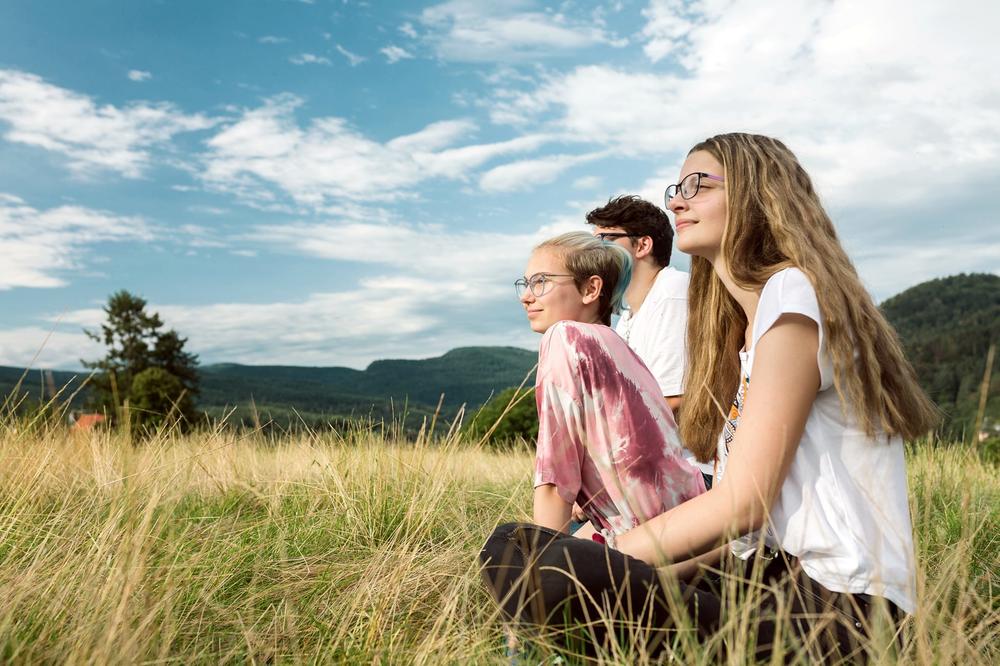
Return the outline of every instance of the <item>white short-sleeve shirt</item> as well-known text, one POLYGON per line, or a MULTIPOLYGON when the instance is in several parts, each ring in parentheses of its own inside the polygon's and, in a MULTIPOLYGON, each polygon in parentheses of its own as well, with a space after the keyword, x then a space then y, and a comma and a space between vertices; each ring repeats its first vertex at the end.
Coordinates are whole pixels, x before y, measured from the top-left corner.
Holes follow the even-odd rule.
MULTIPOLYGON (((783 313, 799 313, 815 321, 819 328, 818 364, 821 383, 793 461, 771 512, 764 538, 765 544, 798 557, 805 573, 831 591, 884 596, 908 613, 915 610, 915 561, 903 445, 900 437, 867 437, 851 410, 845 410, 833 385, 834 369, 824 344, 824 326, 814 288, 802 271, 791 267, 774 274, 764 285, 753 324, 751 350, 740 353, 741 379, 739 392, 718 444, 716 482, 724 476, 729 449, 746 395, 753 390, 752 375, 756 345, 783 313)), ((748 558, 759 540, 754 533, 732 543, 735 554, 748 558)), ((744 440, 740 446, 753 446, 753 442, 744 440)))
MULTIPOLYGON (((638 312, 624 311, 617 323, 615 330, 637 354, 656 379, 663 397, 682 395, 684 391, 684 375, 686 367, 686 339, 689 274, 671 267, 665 267, 659 271, 652 286, 638 312)), ((684 458, 700 469, 704 474, 711 475, 713 471, 712 463, 699 463, 691 452, 685 449, 684 458)))
POLYGON ((639 356, 657 380, 663 396, 674 396, 683 394, 683 383, 686 359, 685 355, 687 311, 688 273, 667 266, 659 271, 650 290, 638 311, 625 310, 618 321, 615 330, 639 356))

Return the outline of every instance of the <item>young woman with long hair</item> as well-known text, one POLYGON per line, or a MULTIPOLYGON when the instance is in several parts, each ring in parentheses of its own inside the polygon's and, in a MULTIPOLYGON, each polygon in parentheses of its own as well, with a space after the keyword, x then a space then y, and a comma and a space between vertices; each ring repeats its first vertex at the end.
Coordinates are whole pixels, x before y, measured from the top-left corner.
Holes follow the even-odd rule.
MULTIPOLYGON (((919 387, 894 333, 862 285, 804 169, 785 145, 772 137, 725 133, 698 144, 688 153, 677 184, 667 188, 667 205, 674 214, 678 248, 692 255, 688 329, 689 361, 681 432, 684 443, 701 461, 715 461, 713 488, 619 536, 603 558, 595 558, 590 545, 546 555, 552 543, 538 540, 509 595, 532 603, 519 609, 521 622, 549 626, 579 623, 627 595, 632 607, 648 608, 650 624, 669 630, 676 619, 669 599, 680 598, 704 639, 713 635, 723 622, 719 590, 695 575, 706 565, 718 566, 734 581, 762 575, 755 635, 748 637, 760 657, 770 654, 784 641, 806 649, 818 659, 859 658, 877 617, 896 623, 915 610, 915 567, 902 442, 926 434, 935 424, 937 411, 919 387), (574 573, 573 585, 561 582, 555 561, 574 573), (665 564, 677 575, 664 577, 654 568, 665 564), (788 633, 776 619, 782 614, 791 622, 788 633)), ((486 581, 516 573, 499 565, 507 552, 492 538, 483 554, 486 581)), ((629 611, 613 611, 629 621, 629 611)))

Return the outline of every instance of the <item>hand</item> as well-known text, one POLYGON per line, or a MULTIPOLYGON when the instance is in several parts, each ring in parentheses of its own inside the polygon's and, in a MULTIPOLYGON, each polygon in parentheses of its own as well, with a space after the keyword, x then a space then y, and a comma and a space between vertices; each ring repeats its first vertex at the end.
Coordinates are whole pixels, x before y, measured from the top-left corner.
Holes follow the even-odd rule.
POLYGON ((577 522, 584 522, 589 520, 587 516, 582 509, 577 503, 573 503, 571 515, 573 520, 577 522))

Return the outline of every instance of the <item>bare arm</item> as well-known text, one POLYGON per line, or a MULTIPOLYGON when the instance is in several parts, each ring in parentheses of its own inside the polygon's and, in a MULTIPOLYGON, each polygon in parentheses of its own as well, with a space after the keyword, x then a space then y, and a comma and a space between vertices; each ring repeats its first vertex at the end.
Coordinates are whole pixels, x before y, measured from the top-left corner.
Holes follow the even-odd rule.
POLYGON ((807 417, 821 383, 816 358, 818 347, 818 329, 816 323, 803 315, 785 313, 757 343, 752 387, 748 392, 723 479, 709 491, 682 504, 619 537, 617 543, 619 550, 655 565, 688 560, 714 549, 727 540, 759 528, 764 523, 766 514, 777 497, 802 435, 807 417))
POLYGON ((674 396, 665 396, 665 400, 672 411, 676 422, 679 422, 679 411, 683 402, 683 395, 676 395, 674 396))
POLYGON ((535 524, 567 533, 567 528, 571 518, 572 504, 568 503, 559 496, 555 485, 545 484, 534 488, 533 519, 535 524))
POLYGON ((727 544, 690 559, 675 563, 669 567, 678 580, 685 581, 689 581, 704 567, 712 567, 717 565, 729 547, 727 544))

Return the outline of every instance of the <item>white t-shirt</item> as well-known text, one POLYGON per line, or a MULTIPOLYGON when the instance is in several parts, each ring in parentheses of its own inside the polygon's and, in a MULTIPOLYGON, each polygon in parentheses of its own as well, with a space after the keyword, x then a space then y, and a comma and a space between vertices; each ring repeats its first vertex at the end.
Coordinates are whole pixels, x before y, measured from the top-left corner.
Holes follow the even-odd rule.
MULTIPOLYGON (((649 369, 658 382, 663 397, 684 394, 683 382, 686 363, 686 333, 689 274, 668 266, 659 271, 648 294, 637 313, 625 309, 614 328, 649 369)), ((711 475, 714 471, 712 463, 699 463, 690 452, 685 449, 684 456, 686 460, 697 467, 705 474, 711 475)))
MULTIPOLYGON (((800 313, 818 322, 820 346, 817 357, 821 380, 820 389, 809 413, 801 441, 771 513, 763 543, 798 557, 805 573, 831 591, 885 596, 909 614, 915 610, 915 560, 902 438, 897 437, 868 438, 850 410, 845 414, 833 384, 834 369, 824 344, 824 327, 813 285, 799 269, 789 268, 774 274, 763 287, 754 321, 750 351, 741 353, 741 380, 738 394, 719 441, 716 482, 724 476, 729 449, 747 392, 752 390, 752 370, 757 343, 784 313, 800 313)), ((748 558, 760 540, 755 533, 733 542, 733 553, 748 558)), ((742 441, 741 446, 753 446, 753 441, 742 441)))
POLYGON ((624 310, 616 325, 615 330, 639 356, 657 380, 663 396, 674 396, 683 394, 683 382, 686 359, 685 355, 687 311, 688 274, 668 266, 659 271, 645 299, 636 314, 629 310, 624 310))

